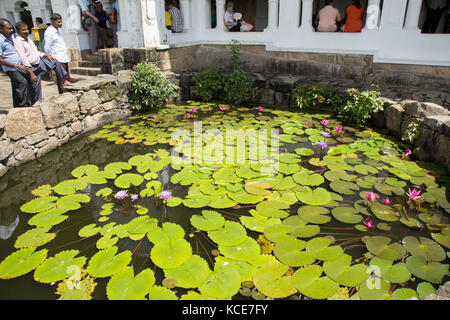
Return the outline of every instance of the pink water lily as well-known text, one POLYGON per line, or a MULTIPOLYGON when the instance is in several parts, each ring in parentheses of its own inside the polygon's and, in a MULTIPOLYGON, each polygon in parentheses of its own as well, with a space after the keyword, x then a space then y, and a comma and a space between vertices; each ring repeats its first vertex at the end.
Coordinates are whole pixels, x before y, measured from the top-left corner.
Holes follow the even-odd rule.
POLYGON ((368 221, 363 221, 363 223, 366 227, 370 228, 374 228, 374 225, 372 221, 370 220, 368 221))
POLYGON ((391 202, 389 198, 387 197, 388 198, 384 198, 382 199, 383 203, 388 204, 392 203, 391 202))
POLYGON ((190 116, 190 113, 186 113, 185 116, 186 118, 190 118, 191 114, 190 116))
POLYGON ((412 151, 410 149, 406 149, 405 151, 405 155, 408 156, 412 154, 412 151))
POLYGON ((321 124, 325 126, 326 125, 327 125, 329 121, 327 119, 323 119, 321 122, 321 124))
POLYGON ((226 107, 222 105, 223 106, 221 106, 218 108, 222 111, 226 109, 226 107))
POLYGON ((128 196, 128 192, 126 190, 122 190, 117 192, 115 197, 117 198, 115 199, 121 200, 128 196))
POLYGON ((328 147, 328 144, 326 142, 322 141, 321 141, 317 144, 320 148, 324 149, 328 147))
POLYGON ((159 195, 159 197, 165 200, 166 200, 173 197, 172 192, 170 191, 162 191, 159 195))
POLYGON ((341 133, 343 131, 343 127, 339 126, 335 127, 334 129, 337 133, 341 133))
POLYGON ((409 192, 407 194, 410 199, 414 201, 419 199, 423 197, 423 196, 420 195, 421 191, 422 190, 416 190, 415 188, 411 191, 410 187, 409 190, 409 192))
POLYGON ((309 122, 304 122, 303 125, 306 125, 304 126, 309 127, 310 123, 309 125, 309 122))
POLYGON ((197 110, 197 108, 193 108, 192 107, 191 112, 195 113, 197 110))
POLYGON ((153 120, 156 120, 158 118, 154 115, 152 116, 153 120))
POLYGON ((258 111, 262 111, 263 110, 262 106, 258 106, 257 109, 258 111))
POLYGON ((321 136, 326 137, 331 137, 331 134, 328 132, 323 132, 322 131, 321 136))
POLYGON ((213 107, 209 106, 211 107, 208 107, 208 110, 211 111, 213 110, 213 107))
POLYGON ((132 194, 130 197, 132 201, 135 201, 140 197, 136 194, 132 194))
POLYGON ((365 194, 367 200, 371 202, 373 202, 377 200, 375 199, 379 196, 373 192, 367 192, 366 195, 365 194))

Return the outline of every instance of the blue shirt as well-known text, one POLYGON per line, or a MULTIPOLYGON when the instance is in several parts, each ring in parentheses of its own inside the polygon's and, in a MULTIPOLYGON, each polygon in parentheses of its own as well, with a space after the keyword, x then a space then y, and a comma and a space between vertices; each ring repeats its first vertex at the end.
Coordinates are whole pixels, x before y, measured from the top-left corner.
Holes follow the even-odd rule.
MULTIPOLYGON (((8 39, 0 33, 0 56, 7 61, 16 64, 20 65, 23 63, 22 62, 15 48, 12 36, 8 39)), ((4 72, 11 71, 17 71, 18 69, 14 67, 9 67, 2 65, 2 68, 4 72)))

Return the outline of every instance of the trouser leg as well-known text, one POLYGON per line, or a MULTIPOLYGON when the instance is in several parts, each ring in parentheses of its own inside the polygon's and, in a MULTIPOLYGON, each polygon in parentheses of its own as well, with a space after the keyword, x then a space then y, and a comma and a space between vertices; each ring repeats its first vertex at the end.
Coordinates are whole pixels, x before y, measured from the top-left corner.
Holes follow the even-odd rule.
POLYGON ((39 64, 32 66, 32 69, 35 74, 37 78, 37 82, 31 82, 33 81, 29 80, 30 102, 32 106, 33 105, 37 102, 42 100, 41 78, 41 73, 42 75, 43 71, 41 68, 40 64, 39 64))
POLYGON ((98 37, 97 24, 92 20, 94 19, 90 18, 90 25, 88 28, 89 36, 89 40, 91 53, 96 53, 98 50, 98 37))
POLYGON ((64 93, 64 89, 63 85, 65 81, 66 80, 70 81, 70 72, 69 68, 68 63, 59 63, 58 61, 58 63, 62 69, 66 72, 65 76, 61 77, 59 77, 58 73, 55 69, 55 72, 57 77, 57 81, 58 91, 60 94, 64 93))
POLYGON ((29 107, 30 105, 29 84, 26 76, 19 71, 9 71, 5 73, 9 76, 11 82, 13 102, 13 107, 29 107))
POLYGON ((117 24, 112 24, 113 40, 114 44, 113 45, 114 48, 118 48, 118 43, 117 28, 117 24))

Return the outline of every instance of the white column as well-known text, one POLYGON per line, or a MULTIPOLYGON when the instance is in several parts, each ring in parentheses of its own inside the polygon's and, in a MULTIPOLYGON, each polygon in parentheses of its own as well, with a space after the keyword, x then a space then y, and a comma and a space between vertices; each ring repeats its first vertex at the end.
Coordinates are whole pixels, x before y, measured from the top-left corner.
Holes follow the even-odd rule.
POLYGON ((403 27, 403 22, 404 22, 407 3, 407 0, 384 0, 383 5, 383 13, 381 17, 380 26, 380 30, 389 30, 390 32, 395 31, 401 31, 403 27))
POLYGON ((225 0, 216 0, 216 19, 217 23, 216 30, 224 31, 225 26, 224 22, 225 6, 225 0))
MULTIPOLYGON (((279 11, 279 24, 278 28, 281 30, 292 31, 299 29, 300 19, 300 0, 280 0, 279 11)), ((306 0, 308 1, 312 3, 313 0, 306 0)))
POLYGON ((422 0, 409 0, 406 15, 406 17, 404 29, 415 30, 419 30, 418 25, 422 4, 422 0))
POLYGON ((367 29, 371 30, 380 28, 379 27, 380 9, 380 0, 368 0, 368 6, 366 12, 366 21, 364 29, 367 30, 367 29))
POLYGON ((266 30, 273 30, 277 28, 278 22, 278 0, 268 0, 268 24, 266 30))
POLYGON ((81 12, 76 0, 69 0, 69 5, 66 10, 67 15, 66 20, 68 24, 68 29, 71 31, 84 31, 82 30, 81 21, 81 12))
POLYGON ((180 9, 183 15, 183 28, 185 32, 190 29, 191 29, 191 7, 190 9, 191 4, 190 0, 180 0, 180 9))
POLYGON ((313 31, 312 22, 313 4, 313 0, 302 0, 302 5, 301 24, 300 29, 303 31, 313 31))

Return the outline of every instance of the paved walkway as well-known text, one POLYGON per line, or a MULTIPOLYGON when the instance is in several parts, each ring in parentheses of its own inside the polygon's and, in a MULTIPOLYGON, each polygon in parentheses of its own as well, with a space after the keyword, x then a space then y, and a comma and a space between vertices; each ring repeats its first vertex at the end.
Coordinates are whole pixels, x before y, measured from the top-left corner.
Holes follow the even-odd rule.
MULTIPOLYGON (((12 93, 10 79, 4 72, 0 72, 0 109, 7 109, 12 108, 12 93)), ((43 98, 53 95, 58 95, 58 89, 55 82, 51 81, 46 81, 42 80, 41 82, 42 92, 43 98)))

